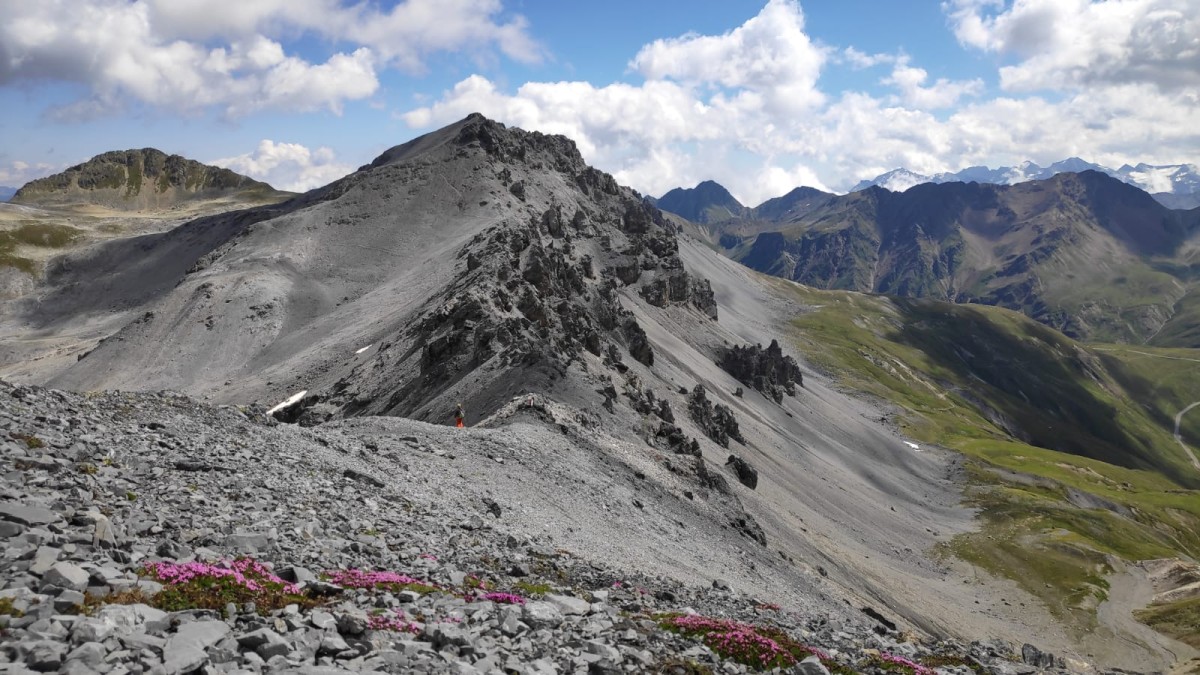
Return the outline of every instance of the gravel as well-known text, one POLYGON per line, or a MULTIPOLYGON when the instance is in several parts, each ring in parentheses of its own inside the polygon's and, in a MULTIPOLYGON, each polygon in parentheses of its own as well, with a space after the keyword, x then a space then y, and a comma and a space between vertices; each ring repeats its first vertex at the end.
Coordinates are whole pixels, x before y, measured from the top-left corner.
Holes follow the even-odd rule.
MULTIPOLYGON (((0 598, 8 607, 0 617, 0 672, 127 673, 341 672, 434 673, 588 673, 683 672, 681 663, 725 673, 747 672, 746 666, 722 659, 697 640, 663 630, 655 620, 661 611, 694 614, 780 627, 794 639, 825 651, 833 662, 868 672, 885 672, 864 664, 878 653, 919 658, 936 653, 963 656, 985 672, 1030 673, 1012 646, 923 641, 898 633, 820 599, 781 608, 720 583, 693 583, 570 552, 546 535, 532 535, 520 524, 521 505, 497 490, 491 498, 502 514, 467 489, 448 496, 445 483, 421 481, 450 455, 491 445, 494 457, 475 456, 471 462, 496 464, 511 428, 473 429, 459 435, 471 443, 435 445, 438 429, 408 422, 404 452, 386 449, 400 420, 364 420, 309 429, 277 424, 253 410, 208 406, 176 394, 74 394, 0 382, 0 520, 20 527, 5 529, 0 598), (145 576, 146 562, 228 561, 244 554, 269 564, 310 600, 269 611, 232 603, 220 610, 178 608, 170 612, 150 606, 163 585, 145 576), (321 576, 326 571, 352 568, 400 571, 437 588, 401 591, 337 586, 321 576), (517 596, 486 596, 477 582, 517 596), (361 457, 367 442, 380 449, 369 463, 361 457), (404 630, 379 629, 381 617, 404 630)), ((1064 663, 1035 649, 1025 653, 1054 669, 1064 663)), ((809 659, 789 672, 822 673, 825 667, 809 659)), ((937 669, 941 673, 971 673, 958 665, 937 669)))

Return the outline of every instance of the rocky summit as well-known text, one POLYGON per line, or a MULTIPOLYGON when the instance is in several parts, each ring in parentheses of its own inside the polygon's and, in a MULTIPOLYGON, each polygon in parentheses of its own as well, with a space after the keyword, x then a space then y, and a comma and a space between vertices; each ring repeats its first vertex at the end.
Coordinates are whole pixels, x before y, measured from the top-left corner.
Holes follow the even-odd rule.
POLYGON ((16 191, 11 200, 13 204, 40 206, 86 203, 122 210, 146 210, 165 209, 187 201, 233 195, 260 201, 275 201, 286 194, 276 191, 268 184, 254 180, 227 169, 208 165, 176 155, 169 155, 152 147, 103 153, 54 175, 32 181, 16 191))

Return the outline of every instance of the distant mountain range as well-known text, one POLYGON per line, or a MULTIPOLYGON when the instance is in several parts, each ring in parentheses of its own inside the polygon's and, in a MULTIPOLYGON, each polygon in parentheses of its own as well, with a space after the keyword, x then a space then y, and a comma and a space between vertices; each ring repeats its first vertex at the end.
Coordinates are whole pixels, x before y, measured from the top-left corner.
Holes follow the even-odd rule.
POLYGON ((716 183, 670 192, 657 202, 661 208, 698 218, 697 233, 751 268, 818 288, 853 290, 903 296, 998 305, 1019 311, 1079 339, 1200 347, 1200 266, 1185 255, 1200 242, 1200 211, 1171 210, 1135 186, 1102 172, 1088 170, 1006 185, 955 182, 917 184, 900 193, 876 185, 842 196, 803 187, 753 208, 743 206, 716 183))
POLYGON ((6 186, 0 186, 0 202, 6 202, 10 200, 15 194, 17 192, 18 188, 6 186))
POLYGON ((1011 185, 1032 180, 1043 180, 1064 172, 1096 171, 1143 189, 1169 208, 1188 209, 1200 206, 1200 168, 1192 164, 1166 165, 1150 165, 1143 163, 1133 166, 1126 164, 1116 170, 1073 157, 1044 167, 1032 162, 1024 162, 1017 166, 992 169, 985 166, 973 166, 960 171, 926 175, 900 168, 860 182, 851 191, 859 191, 872 186, 879 186, 895 192, 902 192, 916 185, 926 183, 972 182, 1011 185))

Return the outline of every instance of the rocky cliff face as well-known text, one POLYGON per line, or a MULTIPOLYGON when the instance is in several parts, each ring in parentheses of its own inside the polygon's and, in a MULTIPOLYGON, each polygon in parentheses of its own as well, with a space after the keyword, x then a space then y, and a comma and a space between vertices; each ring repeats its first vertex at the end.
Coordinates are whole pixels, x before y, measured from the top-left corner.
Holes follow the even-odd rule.
POLYGON ((191 199, 236 195, 268 201, 284 197, 269 185, 223 168, 207 165, 175 155, 168 155, 156 149, 147 148, 104 153, 55 175, 32 181, 18 190, 11 200, 15 204, 46 205, 73 203, 91 203, 124 210, 163 209, 191 199))

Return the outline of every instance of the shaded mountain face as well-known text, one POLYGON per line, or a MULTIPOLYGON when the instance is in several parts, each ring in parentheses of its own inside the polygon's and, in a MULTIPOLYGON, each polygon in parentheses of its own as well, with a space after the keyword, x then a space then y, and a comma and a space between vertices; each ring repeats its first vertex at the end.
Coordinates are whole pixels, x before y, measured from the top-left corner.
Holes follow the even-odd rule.
POLYGON ((735 247, 745 237, 777 229, 777 223, 798 218, 824 205, 836 195, 809 187, 799 187, 782 196, 768 200, 753 208, 743 207, 721 185, 707 180, 693 189, 676 188, 655 202, 658 207, 704 227, 691 233, 702 239, 730 248, 735 247), (725 206, 716 205, 724 199, 725 206))
POLYGON ((151 147, 147 149, 107 152, 55 175, 29 182, 15 193, 11 201, 16 204, 40 206, 85 203, 123 210, 145 210, 164 209, 189 200, 230 196, 265 201, 287 196, 265 183, 257 181, 227 169, 203 164, 177 155, 168 155, 151 147))
POLYGON ((858 290, 905 296, 994 304, 1015 309, 1078 338, 1138 342, 1150 337, 1171 319, 1190 282, 1187 264, 1173 262, 1197 234, 1200 213, 1168 210, 1143 191, 1100 173, 1090 171, 1008 186, 972 183, 920 184, 900 194, 876 187, 823 201, 817 208, 774 224, 773 230, 739 240, 723 239, 734 258, 755 269, 820 288, 858 290))
POLYGON ((694 188, 676 188, 663 195, 656 203, 659 208, 679 215, 693 222, 704 224, 716 223, 745 216, 747 209, 722 186, 714 181, 703 181, 694 188))

